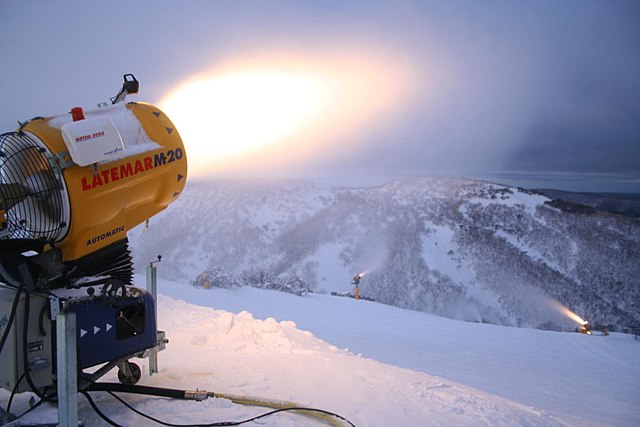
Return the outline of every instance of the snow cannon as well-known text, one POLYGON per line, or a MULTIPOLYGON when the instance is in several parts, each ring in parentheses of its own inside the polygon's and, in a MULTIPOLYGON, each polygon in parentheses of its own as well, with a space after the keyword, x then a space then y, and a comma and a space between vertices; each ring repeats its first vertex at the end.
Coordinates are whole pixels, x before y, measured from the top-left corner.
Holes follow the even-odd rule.
POLYGON ((359 284, 361 279, 364 275, 364 272, 361 272, 353 277, 353 282, 351 283, 355 285, 355 299, 358 300, 360 299, 359 284))
POLYGON ((361 272, 353 277, 353 283, 351 284, 359 285, 360 281, 364 275, 364 272, 361 272))
POLYGON ((579 332, 584 334, 591 335, 592 333, 592 328, 588 321, 584 321, 584 322, 579 328, 579 332))
POLYGON ((182 192, 186 182, 187 158, 180 135, 168 117, 156 106, 138 102, 123 103, 128 94, 138 93, 138 82, 132 74, 126 74, 121 91, 110 101, 89 112, 77 106, 67 113, 51 117, 36 117, 20 125, 18 131, 0 134, 0 318, 6 320, 0 323, 0 387, 13 392, 29 390, 50 401, 52 385, 63 380, 73 389, 81 390, 75 374, 86 368, 104 365, 94 372, 82 374, 92 382, 117 365, 120 370, 118 376, 122 383, 133 384, 141 378, 140 369, 128 360, 133 357, 152 357, 166 345, 163 331, 157 331, 154 285, 148 285, 150 292, 132 286, 133 265, 128 247, 127 232, 168 207, 182 192), (55 357, 56 352, 68 357, 55 357))
POLYGON ((21 125, 17 131, 0 135, 0 253, 35 251, 40 259, 34 262, 47 281, 61 275, 66 279, 52 287, 68 286, 84 276, 116 276, 126 283, 130 282, 132 271, 126 236, 127 231, 163 210, 179 196, 186 182, 187 160, 182 140, 169 118, 158 108, 150 104, 121 102, 128 93, 136 93, 138 84, 133 75, 127 74, 122 90, 112 101, 112 105, 89 111, 76 107, 69 113, 51 117, 36 117, 21 125))

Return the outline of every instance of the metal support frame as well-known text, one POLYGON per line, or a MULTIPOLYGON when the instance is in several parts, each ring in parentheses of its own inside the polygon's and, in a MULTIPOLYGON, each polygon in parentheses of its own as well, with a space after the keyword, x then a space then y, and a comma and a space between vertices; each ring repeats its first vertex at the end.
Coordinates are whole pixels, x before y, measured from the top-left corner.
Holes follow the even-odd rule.
MULTIPOLYGON (((157 329, 157 268, 155 264, 161 261, 161 257, 159 254, 157 261, 150 262, 146 270, 146 287, 148 292, 152 295, 155 306, 155 323, 157 329)), ((158 348, 157 346, 149 350, 149 376, 159 372, 158 367, 158 348)))
POLYGON ((57 385, 58 407, 58 425, 62 427, 78 426, 78 409, 77 392, 78 384, 77 365, 76 318, 76 314, 71 312, 65 312, 64 311, 56 315, 56 324, 57 342, 56 346, 57 362, 57 385))

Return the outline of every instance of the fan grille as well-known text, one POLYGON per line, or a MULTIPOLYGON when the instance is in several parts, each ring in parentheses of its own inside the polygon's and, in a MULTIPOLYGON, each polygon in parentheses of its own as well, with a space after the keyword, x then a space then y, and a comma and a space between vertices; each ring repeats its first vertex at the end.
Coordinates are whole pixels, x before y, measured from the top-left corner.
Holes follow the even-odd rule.
POLYGON ((18 132, 11 132, 0 135, 0 213, 4 213, 4 218, 0 218, 0 238, 21 239, 35 239, 58 240, 66 228, 63 201, 64 188, 61 179, 51 166, 48 159, 52 157, 48 150, 27 134, 18 132))

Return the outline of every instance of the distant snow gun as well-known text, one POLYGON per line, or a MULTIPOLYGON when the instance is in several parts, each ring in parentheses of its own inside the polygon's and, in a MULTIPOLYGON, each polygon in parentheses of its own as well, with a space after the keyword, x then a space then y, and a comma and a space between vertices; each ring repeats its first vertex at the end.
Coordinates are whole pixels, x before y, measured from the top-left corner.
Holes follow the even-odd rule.
POLYGON ((359 290, 359 285, 360 281, 364 275, 366 273, 364 272, 360 272, 360 273, 354 276, 352 284, 355 285, 355 299, 358 300, 360 299, 359 290))
POLYGON ((605 326, 597 326, 593 327, 588 321, 585 321, 582 325, 577 328, 576 329, 577 332, 582 333, 588 335, 593 335, 595 331, 596 332, 600 332, 598 333, 603 336, 608 336, 609 334, 608 328, 605 326))
POLYGON ((211 272, 207 271, 205 271, 198 275, 198 276, 192 284, 197 287, 201 287, 205 289, 210 289, 212 286, 212 277, 211 272))
POLYGON ((362 272, 353 277, 353 281, 352 284, 359 285, 359 283, 361 279, 364 275, 364 272, 362 272))
POLYGON ((589 335, 593 334, 592 333, 592 326, 587 322, 589 321, 584 321, 584 323, 580 326, 577 328, 578 332, 589 335))

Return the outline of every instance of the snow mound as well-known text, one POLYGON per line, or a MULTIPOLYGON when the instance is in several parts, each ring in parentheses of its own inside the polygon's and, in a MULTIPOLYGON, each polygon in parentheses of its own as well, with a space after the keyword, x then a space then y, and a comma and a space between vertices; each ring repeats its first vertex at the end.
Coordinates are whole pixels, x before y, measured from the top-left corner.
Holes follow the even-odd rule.
MULTIPOLYGON (((316 338, 311 332, 299 330, 294 322, 254 319, 250 313, 243 311, 238 314, 196 306, 164 296, 159 297, 159 323, 166 331, 171 343, 160 356, 161 372, 146 381, 157 385, 188 388, 200 388, 237 395, 257 396, 293 402, 339 413, 359 426, 416 425, 469 425, 482 426, 545 425, 552 426, 561 424, 543 413, 478 390, 419 372, 392 366, 358 356, 316 338)), ((198 408, 197 413, 188 415, 193 423, 210 420, 233 419, 238 407, 214 405, 210 409, 198 408)), ((297 416, 278 416, 269 420, 270 425, 318 425, 317 421, 305 420, 297 416)))

